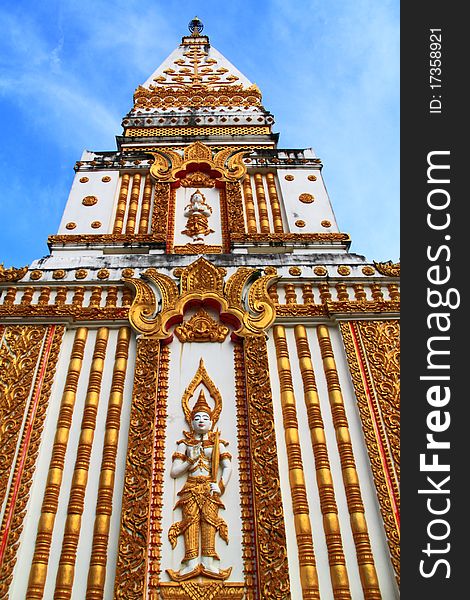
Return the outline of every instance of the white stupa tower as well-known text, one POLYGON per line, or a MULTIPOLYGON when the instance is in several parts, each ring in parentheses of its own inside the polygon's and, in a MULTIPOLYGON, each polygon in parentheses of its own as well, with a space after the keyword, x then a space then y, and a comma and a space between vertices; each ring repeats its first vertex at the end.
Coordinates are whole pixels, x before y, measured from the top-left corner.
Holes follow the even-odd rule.
POLYGON ((212 46, 197 17, 179 46, 136 91, 115 151, 85 151, 79 161, 58 232, 48 238, 50 254, 23 268, 0 268, 0 598, 60 600, 145 599, 398 599, 399 565, 399 264, 371 262, 349 251, 350 237, 339 229, 322 176, 322 162, 311 149, 284 149, 273 131, 274 117, 263 105, 260 90, 212 46))

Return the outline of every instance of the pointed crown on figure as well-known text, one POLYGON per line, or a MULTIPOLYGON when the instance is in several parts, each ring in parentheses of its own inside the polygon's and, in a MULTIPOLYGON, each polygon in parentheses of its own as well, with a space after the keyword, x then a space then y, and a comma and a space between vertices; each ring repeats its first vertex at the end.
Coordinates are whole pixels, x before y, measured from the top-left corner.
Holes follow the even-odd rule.
POLYGON ((196 402, 192 409, 191 414, 191 419, 193 419, 196 414, 200 412, 208 414, 212 421, 212 410, 208 404, 205 398, 204 391, 202 388, 196 402))

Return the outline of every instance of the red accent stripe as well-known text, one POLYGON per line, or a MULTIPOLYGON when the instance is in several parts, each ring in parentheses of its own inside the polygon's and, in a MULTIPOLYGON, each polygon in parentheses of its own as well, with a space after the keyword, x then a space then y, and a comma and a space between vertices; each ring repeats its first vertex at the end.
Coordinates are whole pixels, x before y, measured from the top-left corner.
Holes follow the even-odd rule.
POLYGON ((5 527, 0 547, 0 565, 2 561, 9 536, 9 532, 19 490, 30 441, 32 431, 43 383, 56 326, 51 326, 49 332, 43 352, 42 360, 39 372, 36 379, 37 383, 36 392, 32 400, 32 409, 29 421, 24 432, 22 454, 17 460, 18 467, 16 479, 11 489, 11 500, 9 506, 8 515, 6 516, 5 527))
POLYGON ((352 323, 350 323, 350 328, 358 359, 359 366, 361 371, 363 383, 365 390, 371 416, 374 428, 375 435, 378 445, 382 461, 383 469, 385 474, 393 511, 398 528, 400 528, 400 516, 388 467, 385 453, 379 432, 376 418, 373 406, 372 394, 368 385, 365 371, 362 359, 362 353, 357 339, 355 330, 352 323))

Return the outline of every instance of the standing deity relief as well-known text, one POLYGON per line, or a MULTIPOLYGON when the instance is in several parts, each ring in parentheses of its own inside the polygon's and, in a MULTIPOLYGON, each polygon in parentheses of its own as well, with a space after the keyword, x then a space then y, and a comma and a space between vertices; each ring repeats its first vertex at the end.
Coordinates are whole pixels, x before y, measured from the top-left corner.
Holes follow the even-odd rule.
POLYGON ((183 395, 182 406, 190 431, 183 431, 184 438, 177 442, 177 448, 173 455, 170 476, 175 479, 185 478, 184 484, 178 494, 178 500, 174 508, 181 511, 182 519, 172 524, 168 532, 168 538, 173 549, 177 546, 179 536, 183 536, 184 554, 179 571, 166 570, 173 581, 182 581, 201 575, 214 579, 223 580, 229 578, 232 568, 220 568, 220 559, 216 550, 216 538, 219 537, 228 544, 228 528, 224 519, 219 516, 219 512, 225 508, 221 498, 232 474, 231 456, 227 449, 228 443, 220 438, 220 432, 215 427, 222 409, 222 400, 219 392, 208 376, 201 358, 197 373, 183 395), (207 402, 203 387, 207 389, 214 404, 212 408, 207 402), (198 391, 197 399, 191 409, 190 403, 195 396, 198 391))
POLYGON ((181 232, 191 238, 193 242, 201 242, 204 238, 201 236, 206 236, 215 231, 209 227, 208 220, 212 213, 212 207, 208 204, 204 195, 198 189, 191 195, 189 204, 185 206, 183 215, 187 218, 186 228, 181 232))

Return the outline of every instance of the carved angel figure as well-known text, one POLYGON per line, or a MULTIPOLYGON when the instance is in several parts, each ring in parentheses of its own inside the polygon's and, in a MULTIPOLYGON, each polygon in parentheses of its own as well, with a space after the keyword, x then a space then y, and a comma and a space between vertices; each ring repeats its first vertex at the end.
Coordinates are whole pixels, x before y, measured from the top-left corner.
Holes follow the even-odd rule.
POLYGON ((190 197, 190 203, 184 208, 184 216, 187 217, 186 229, 181 232, 190 237, 192 237, 194 242, 203 241, 203 237, 202 237, 214 232, 208 225, 208 219, 212 213, 212 209, 208 204, 205 198, 198 188, 190 197))
POLYGON ((228 544, 228 527, 218 513, 224 506, 220 498, 223 494, 231 475, 231 456, 226 450, 227 442, 220 439, 218 430, 214 432, 213 428, 220 412, 217 407, 212 411, 206 401, 202 388, 191 413, 190 418, 190 432, 184 432, 185 438, 177 442, 177 450, 174 454, 170 475, 175 479, 187 474, 187 480, 178 495, 179 499, 174 507, 182 510, 182 520, 173 524, 169 530, 168 537, 173 548, 176 547, 178 536, 183 535, 185 548, 185 554, 182 560, 182 568, 177 572, 167 569, 171 578, 178 581, 190 578, 201 574, 216 579, 226 579, 230 574, 232 568, 220 569, 218 565, 219 559, 215 546, 217 533, 228 544))

